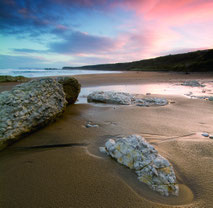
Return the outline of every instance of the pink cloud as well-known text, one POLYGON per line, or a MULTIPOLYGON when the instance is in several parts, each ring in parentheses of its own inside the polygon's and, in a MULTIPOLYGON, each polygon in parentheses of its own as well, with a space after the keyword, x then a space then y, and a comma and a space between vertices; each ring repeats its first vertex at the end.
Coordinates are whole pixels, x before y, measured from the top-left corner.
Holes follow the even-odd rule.
MULTIPOLYGON (((208 48, 213 47, 212 36, 213 38, 213 0, 208 0, 204 1, 200 0, 133 0, 135 1, 126 0, 121 4, 120 2, 114 3, 114 6, 119 6, 127 10, 135 11, 136 17, 135 21, 131 25, 131 30, 132 34, 129 34, 129 37, 126 37, 126 43, 124 48, 129 48, 131 52, 131 56, 146 58, 156 56, 163 53, 175 51, 188 48, 190 50, 201 48, 208 48)), ((125 25, 121 27, 125 28, 125 25)))

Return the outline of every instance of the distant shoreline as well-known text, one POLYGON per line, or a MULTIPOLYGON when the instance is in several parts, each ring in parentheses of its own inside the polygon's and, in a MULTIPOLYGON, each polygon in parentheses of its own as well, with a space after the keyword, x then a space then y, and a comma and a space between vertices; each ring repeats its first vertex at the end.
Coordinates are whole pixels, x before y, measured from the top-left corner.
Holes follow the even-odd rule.
POLYGON ((101 70, 124 71, 165 71, 186 72, 186 73, 193 72, 201 72, 212 71, 213 69, 213 49, 208 49, 210 50, 204 50, 186 53, 172 55, 162 56, 156 58, 146 59, 143 60, 123 63, 106 64, 90 65, 78 67, 74 67, 66 66, 61 69, 68 70, 74 69, 89 70, 101 70))

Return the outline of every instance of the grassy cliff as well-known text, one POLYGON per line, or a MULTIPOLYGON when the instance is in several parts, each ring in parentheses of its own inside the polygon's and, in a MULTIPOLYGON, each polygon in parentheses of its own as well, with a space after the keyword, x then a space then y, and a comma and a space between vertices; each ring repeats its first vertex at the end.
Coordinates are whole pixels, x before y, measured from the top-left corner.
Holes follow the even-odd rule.
POLYGON ((163 56, 155 58, 142 60, 138 61, 123 63, 107 64, 95 65, 91 65, 79 67, 63 67, 63 69, 74 69, 78 68, 79 69, 98 70, 127 71, 166 71, 189 72, 196 72, 213 71, 213 49, 208 49, 210 50, 205 50, 199 51, 180 54, 163 56))

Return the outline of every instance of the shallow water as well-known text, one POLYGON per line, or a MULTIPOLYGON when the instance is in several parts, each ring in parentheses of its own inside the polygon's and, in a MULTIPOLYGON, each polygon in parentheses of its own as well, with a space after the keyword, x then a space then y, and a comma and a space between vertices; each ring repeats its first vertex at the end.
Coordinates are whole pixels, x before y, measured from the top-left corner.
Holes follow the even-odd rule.
POLYGON ((124 92, 134 94, 142 94, 146 95, 148 93, 152 94, 167 95, 174 95, 185 96, 191 98, 210 96, 213 96, 213 82, 204 82, 205 87, 198 87, 184 86, 179 83, 173 84, 169 83, 149 84, 145 84, 125 85, 114 85, 104 86, 90 87, 82 88, 80 94, 78 103, 87 103, 87 95, 94 91, 113 91, 124 92))

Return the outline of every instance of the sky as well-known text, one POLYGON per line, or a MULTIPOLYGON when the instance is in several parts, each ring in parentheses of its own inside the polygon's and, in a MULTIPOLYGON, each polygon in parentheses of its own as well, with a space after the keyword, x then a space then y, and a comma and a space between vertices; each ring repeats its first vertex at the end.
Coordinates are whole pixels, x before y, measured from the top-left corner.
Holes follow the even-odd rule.
POLYGON ((38 67, 53 67, 74 66, 135 61, 170 54, 174 54, 211 48, 213 48, 213 0, 35 0, 4 0, 0 2, 0 68, 38 67))

